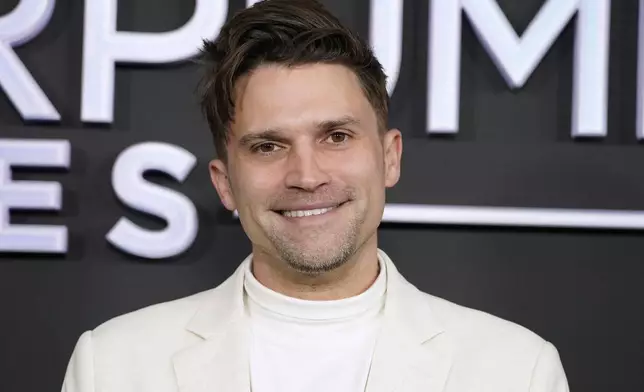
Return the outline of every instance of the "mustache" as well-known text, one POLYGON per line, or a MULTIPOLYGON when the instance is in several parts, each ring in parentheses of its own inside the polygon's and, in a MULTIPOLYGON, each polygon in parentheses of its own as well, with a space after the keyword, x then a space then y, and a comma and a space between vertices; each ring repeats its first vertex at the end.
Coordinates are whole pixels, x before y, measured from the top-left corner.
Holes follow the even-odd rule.
POLYGON ((338 205, 346 202, 355 199, 356 195, 355 189, 351 188, 341 188, 323 187, 311 192, 297 189, 290 189, 283 193, 271 198, 268 204, 272 210, 285 210, 291 208, 292 206, 320 204, 338 205))

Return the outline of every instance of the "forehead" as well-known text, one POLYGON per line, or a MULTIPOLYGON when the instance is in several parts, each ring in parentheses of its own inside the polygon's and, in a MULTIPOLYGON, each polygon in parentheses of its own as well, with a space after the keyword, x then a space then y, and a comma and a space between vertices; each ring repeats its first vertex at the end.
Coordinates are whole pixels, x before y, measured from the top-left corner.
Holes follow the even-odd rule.
POLYGON ((337 118, 349 116, 356 118, 367 126, 376 126, 376 115, 362 89, 358 78, 353 71, 343 65, 331 64, 309 64, 295 67, 287 67, 279 65, 265 65, 256 69, 251 73, 239 79, 235 87, 236 103, 235 117, 232 129, 234 134, 244 133, 250 130, 269 128, 300 129, 310 124, 337 118))

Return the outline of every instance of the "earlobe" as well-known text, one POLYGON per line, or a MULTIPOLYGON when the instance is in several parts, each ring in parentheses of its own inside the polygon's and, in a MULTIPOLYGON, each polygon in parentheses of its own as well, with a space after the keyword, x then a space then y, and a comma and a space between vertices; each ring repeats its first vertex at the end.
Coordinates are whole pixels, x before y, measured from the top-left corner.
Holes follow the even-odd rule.
POLYGON ((399 181, 401 167, 402 147, 402 133, 397 129, 392 129, 386 132, 384 140, 385 177, 385 187, 392 187, 399 181))
POLYGON ((231 211, 235 210, 236 208, 228 175, 228 171, 225 163, 218 159, 214 159, 209 164, 209 169, 211 180, 224 206, 231 211))

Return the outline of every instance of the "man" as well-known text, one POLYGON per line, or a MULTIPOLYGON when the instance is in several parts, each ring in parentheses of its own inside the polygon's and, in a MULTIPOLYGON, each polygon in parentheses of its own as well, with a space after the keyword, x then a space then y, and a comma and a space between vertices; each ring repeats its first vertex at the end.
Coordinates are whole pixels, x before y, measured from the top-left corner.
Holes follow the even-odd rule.
POLYGON ((267 0, 237 14, 224 27, 216 40, 204 44, 206 70, 202 90, 202 107, 213 134, 218 158, 210 163, 211 179, 226 209, 238 211, 241 223, 252 244, 252 252, 230 279, 213 290, 118 317, 81 336, 68 367, 63 392, 99 392, 330 391, 490 391, 567 392, 567 381, 555 347, 522 327, 420 292, 400 275, 391 259, 377 247, 377 229, 383 213, 386 187, 395 186, 400 174, 402 143, 400 130, 386 128, 388 100, 382 68, 367 45, 313 0, 267 0))

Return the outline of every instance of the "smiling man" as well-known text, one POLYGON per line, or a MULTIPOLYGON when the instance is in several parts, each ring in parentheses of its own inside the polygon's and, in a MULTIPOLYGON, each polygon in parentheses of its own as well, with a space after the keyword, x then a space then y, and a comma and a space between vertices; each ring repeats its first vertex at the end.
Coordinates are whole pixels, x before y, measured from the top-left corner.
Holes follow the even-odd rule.
POLYGON ((385 252, 377 248, 377 231, 384 209, 386 189, 398 183, 403 141, 399 130, 387 128, 388 100, 383 69, 367 45, 314 0, 267 0, 236 14, 224 27, 216 41, 205 41, 202 107, 212 132, 218 158, 210 163, 211 179, 226 209, 238 211, 241 224, 252 245, 252 252, 225 283, 209 291, 118 317, 81 336, 68 367, 63 392, 105 392, 322 391, 488 391, 565 392, 569 387, 555 347, 523 327, 421 292, 403 278, 385 252))
MULTIPOLYGON (((234 89, 236 104, 234 118, 227 118, 227 110, 220 114, 209 111, 225 88, 213 84, 210 96, 205 97, 205 107, 218 140, 217 130, 229 129, 221 143, 220 159, 211 163, 212 180, 225 206, 231 210, 237 209, 244 229, 253 245, 252 270, 255 277, 270 289, 294 297, 313 300, 346 298, 360 294, 372 284, 378 274, 376 231, 382 217, 386 187, 396 184, 400 173, 401 137, 399 130, 385 130, 386 93, 377 82, 377 77, 384 79, 377 63, 371 64, 373 76, 363 82, 355 72, 370 65, 366 47, 354 66, 324 60, 325 53, 312 53, 281 63, 271 63, 264 59, 249 72, 239 78, 234 89), (363 89, 362 84, 371 83, 373 106, 363 89)), ((298 39, 312 43, 326 39, 334 44, 337 32, 319 31, 298 39)), ((217 49, 214 45, 206 48, 216 54, 217 49)))

